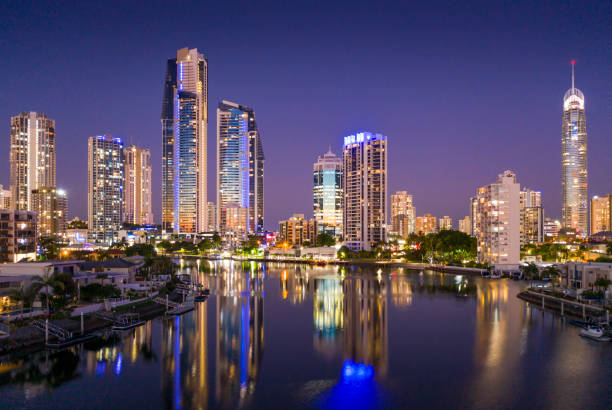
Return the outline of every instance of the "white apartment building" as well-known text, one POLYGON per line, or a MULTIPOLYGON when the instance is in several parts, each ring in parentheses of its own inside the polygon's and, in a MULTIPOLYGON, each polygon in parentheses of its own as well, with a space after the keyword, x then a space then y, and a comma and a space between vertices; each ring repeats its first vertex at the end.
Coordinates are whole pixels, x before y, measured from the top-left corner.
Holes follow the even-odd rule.
POLYGON ((496 270, 509 271, 516 270, 520 261, 520 187, 516 180, 516 175, 508 170, 498 176, 497 182, 478 189, 477 194, 477 245, 479 261, 493 265, 496 270))

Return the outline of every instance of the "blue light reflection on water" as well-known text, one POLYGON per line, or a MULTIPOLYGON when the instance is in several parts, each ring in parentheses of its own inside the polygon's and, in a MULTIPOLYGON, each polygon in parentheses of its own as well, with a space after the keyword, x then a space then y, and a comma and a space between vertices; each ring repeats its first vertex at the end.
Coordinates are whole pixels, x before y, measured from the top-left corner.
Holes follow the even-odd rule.
POLYGON ((363 363, 356 363, 351 360, 346 360, 343 364, 340 379, 336 385, 330 390, 326 400, 322 404, 327 408, 359 409, 362 408, 374 408, 380 406, 378 387, 374 378, 375 374, 374 367, 363 363))

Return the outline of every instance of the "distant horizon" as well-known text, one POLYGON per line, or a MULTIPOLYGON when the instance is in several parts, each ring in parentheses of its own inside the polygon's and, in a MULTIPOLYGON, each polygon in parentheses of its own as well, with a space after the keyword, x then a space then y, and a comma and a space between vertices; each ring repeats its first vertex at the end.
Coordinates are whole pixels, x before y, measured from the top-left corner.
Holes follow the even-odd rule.
POLYGON ((87 220, 87 137, 108 134, 151 151, 153 171, 153 211, 155 224, 161 224, 161 106, 166 62, 182 47, 196 48, 209 60, 208 201, 216 203, 216 106, 224 99, 253 108, 261 132, 265 161, 265 229, 278 230, 278 222, 298 213, 312 217, 312 164, 329 149, 341 158, 343 137, 363 130, 386 135, 389 143, 389 195, 403 189, 413 196, 417 215, 451 216, 454 228, 469 212, 468 202, 479 187, 495 182, 498 174, 508 169, 516 173, 519 185, 541 192, 547 218, 561 219, 561 139, 562 97, 571 86, 571 61, 576 59, 576 87, 585 93, 588 140, 589 197, 612 193, 609 155, 612 150, 612 50, 608 45, 612 30, 605 17, 612 15, 612 6, 608 1, 555 7, 522 1, 507 5, 484 4, 479 7, 443 3, 447 15, 439 15, 438 4, 419 4, 406 7, 393 3, 371 7, 366 3, 298 6, 287 4, 268 9, 244 3, 240 15, 231 14, 237 5, 214 4, 178 5, 155 3, 143 10, 136 5, 111 2, 78 10, 60 3, 35 8, 11 0, 0 6, 6 34, 0 49, 9 63, 0 67, 2 78, 0 113, 5 122, 4 166, 0 168, 0 184, 9 189, 8 137, 10 117, 29 110, 44 113, 56 121, 57 185, 68 193, 68 216, 87 220))

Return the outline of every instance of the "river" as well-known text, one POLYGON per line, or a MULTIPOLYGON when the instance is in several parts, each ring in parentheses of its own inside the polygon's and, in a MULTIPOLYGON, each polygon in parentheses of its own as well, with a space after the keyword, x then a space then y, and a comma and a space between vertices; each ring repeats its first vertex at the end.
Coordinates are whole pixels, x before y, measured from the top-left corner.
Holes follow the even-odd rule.
POLYGON ((0 361, 0 408, 94 408, 117 409, 158 408, 474 408, 610 408, 612 401, 612 345, 581 339, 578 330, 557 314, 542 311, 515 297, 525 283, 507 279, 493 280, 398 268, 350 267, 312 267, 289 264, 181 261, 181 271, 212 290, 210 298, 191 312, 179 317, 157 318, 117 336, 64 350, 6 357, 0 361))

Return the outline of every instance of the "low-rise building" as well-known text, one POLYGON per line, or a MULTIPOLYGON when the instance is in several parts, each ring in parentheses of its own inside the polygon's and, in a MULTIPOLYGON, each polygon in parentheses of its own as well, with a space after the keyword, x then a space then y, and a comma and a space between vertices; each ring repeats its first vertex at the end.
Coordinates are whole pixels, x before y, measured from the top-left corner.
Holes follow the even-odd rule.
POLYGON ((416 233, 420 233, 424 234, 435 233, 437 230, 437 218, 428 213, 423 216, 416 218, 416 233))
POLYGON ((24 259, 35 259, 37 250, 37 237, 36 232, 37 222, 37 217, 36 212, 20 210, 0 210, 0 263, 10 262, 14 263, 24 259))
MULTIPOLYGON (((596 280, 601 277, 607 278, 607 279, 612 281, 612 263, 600 263, 590 262, 586 263, 576 262, 569 262, 564 265, 559 266, 563 283, 568 288, 573 289, 584 290, 593 288, 596 280)), ((608 294, 612 291, 612 284, 607 288, 608 294)))
POLYGON ((445 230, 451 230, 453 229, 452 222, 452 218, 448 216, 442 216, 444 217, 440 218, 438 222, 440 231, 445 230))

